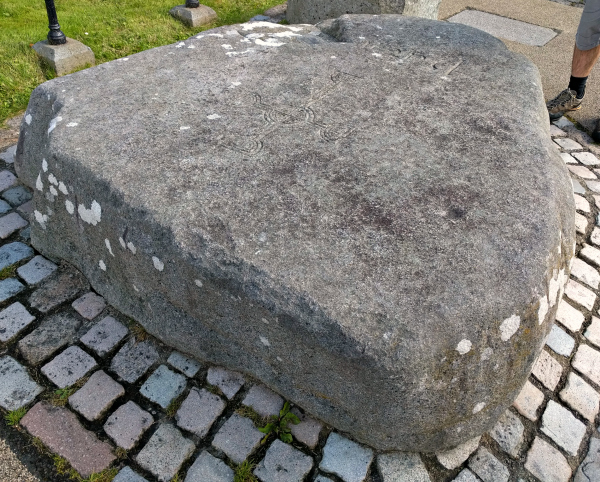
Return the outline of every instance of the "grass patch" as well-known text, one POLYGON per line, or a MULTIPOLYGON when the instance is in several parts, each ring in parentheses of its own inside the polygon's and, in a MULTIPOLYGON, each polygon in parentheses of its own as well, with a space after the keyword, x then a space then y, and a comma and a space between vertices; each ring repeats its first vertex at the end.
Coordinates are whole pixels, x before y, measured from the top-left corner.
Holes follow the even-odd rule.
POLYGON ((128 451, 121 447, 117 447, 114 451, 115 456, 120 460, 124 460, 124 459, 128 458, 128 451))
POLYGON ((20 420, 24 417, 28 410, 24 407, 21 408, 14 410, 8 412, 4 417, 7 425, 11 426, 15 426, 19 424, 20 420))
MULTIPOLYGON (((170 16, 168 11, 177 4, 170 0, 130 0, 126 2, 119 0, 56 0, 57 15, 63 32, 69 37, 82 42, 93 50, 97 64, 123 57, 148 49, 182 40, 206 29, 245 21, 267 9, 283 2, 283 0, 203 0, 202 3, 216 10, 218 18, 213 24, 196 28, 187 27, 170 16)), ((18 0, 1 0, 0 5, 0 16, 2 23, 0 30, 0 124, 26 108, 31 93, 39 84, 54 77, 54 73, 41 63, 32 47, 35 42, 46 39, 48 32, 46 11, 43 4, 18 0)))
POLYGON ((266 421, 265 417, 263 417, 256 412, 252 407, 242 405, 241 407, 236 410, 237 414, 244 417, 250 418, 256 426, 262 426, 266 421))
POLYGON ((168 418, 172 418, 174 417, 181 406, 185 398, 185 394, 184 396, 183 394, 171 401, 169 405, 166 410, 166 414, 168 418))
POLYGON ((235 467, 234 476, 234 482, 259 482, 252 472, 255 468, 255 464, 247 460, 235 467))
POLYGON ((8 266, 0 270, 0 280, 3 280, 12 277, 14 277, 17 269, 16 263, 12 265, 8 266))
POLYGON ((136 341, 137 342, 141 342, 145 341, 149 338, 149 334, 147 332, 139 323, 135 322, 134 323, 133 319, 129 326, 129 329, 131 333, 134 337, 136 341))
POLYGON ((69 475, 72 469, 68 461, 64 458, 56 454, 54 454, 51 456, 56 470, 59 475, 69 475))
POLYGON ((74 386, 73 386, 55 390, 50 394, 48 399, 51 404, 55 406, 64 406, 68 403, 68 398, 78 389, 74 386))

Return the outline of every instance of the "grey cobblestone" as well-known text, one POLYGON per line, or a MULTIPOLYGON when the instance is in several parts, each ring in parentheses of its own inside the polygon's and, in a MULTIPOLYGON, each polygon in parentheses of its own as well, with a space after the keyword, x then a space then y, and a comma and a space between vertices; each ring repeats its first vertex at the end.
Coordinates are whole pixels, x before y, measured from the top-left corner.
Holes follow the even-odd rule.
POLYGON ((131 450, 137 443, 145 432, 151 427, 154 422, 152 415, 138 406, 135 402, 128 401, 109 416, 103 428, 106 433, 118 446, 127 450, 131 450))
POLYGON ((509 470, 493 455, 483 447, 480 447, 478 451, 469 459, 469 467, 477 476, 481 478, 483 482, 508 482, 510 475, 509 470))
POLYGON ((453 481, 454 482, 479 482, 480 478, 479 480, 471 471, 467 469, 463 469, 453 481))
POLYGON ((568 377, 566 386, 559 394, 560 398, 572 408, 581 414, 586 419, 593 423, 599 410, 600 396, 591 386, 575 373, 571 372, 568 377))
POLYGON ((300 412, 296 407, 291 410, 300 420, 300 424, 289 424, 289 427, 294 438, 312 449, 316 447, 323 424, 307 415, 300 412))
POLYGON ((33 258, 27 263, 17 269, 18 275, 29 285, 35 285, 49 276, 58 268, 57 265, 48 260, 42 256, 38 255, 33 258))
POLYGON ((341 478, 344 482, 360 482, 364 481, 373 457, 373 450, 358 444, 334 432, 329 435, 323 451, 323 457, 318 468, 325 472, 334 474, 341 478))
POLYGON ((570 172, 584 179, 597 179, 597 176, 591 171, 585 167, 584 166, 576 165, 569 165, 567 166, 570 172))
POLYGON ((65 302, 73 299, 77 297, 79 293, 89 288, 89 284, 83 275, 77 270, 73 268, 62 270, 58 270, 44 280, 29 298, 29 302, 32 307, 44 313, 48 312, 65 302))
POLYGON ((581 258, 597 266, 600 266, 600 250, 590 245, 584 244, 579 254, 581 258))
POLYGON ((2 193, 2 197, 11 205, 14 207, 19 206, 28 201, 32 199, 32 195, 31 191, 27 188, 23 186, 15 186, 7 190, 2 193))
POLYGON ((136 343, 133 339, 122 347, 112 360, 111 365, 111 370, 115 373, 122 379, 130 383, 134 383, 145 374, 148 370, 158 359, 159 355, 155 348, 148 342, 144 342, 136 343))
POLYGON ((283 398, 263 385, 255 385, 252 386, 242 403, 253 408, 258 414, 264 417, 274 415, 278 415, 283 406, 284 402, 283 398))
POLYGON ((60 388, 64 388, 73 385, 82 378, 89 372, 97 366, 95 360, 81 349, 75 346, 71 346, 58 355, 50 362, 41 368, 42 373, 52 382, 60 388))
POLYGON ((257 430, 253 423, 250 419, 234 414, 222 426, 212 441, 212 446, 226 454, 234 463, 239 464, 243 462, 258 446, 263 436, 261 432, 257 430))
POLYGON ((6 244, 0 247, 0 270, 1 270, 18 262, 30 257, 34 254, 33 250, 25 244, 20 242, 14 242, 12 243, 6 244))
POLYGON ((600 275, 596 269, 587 263, 582 260, 578 258, 574 258, 572 268, 571 274, 586 284, 593 289, 597 289, 600 283, 600 275))
POLYGON ((587 377, 593 382, 598 385, 600 385, 600 352, 584 344, 581 343, 572 362, 572 366, 581 373, 587 377))
POLYGON ((1 217, 0 218, 0 238, 5 239, 9 237, 14 233, 24 227, 30 224, 18 214, 13 212, 1 217))
POLYGON ((547 442, 539 437, 536 437, 527 455, 525 466, 527 470, 541 481, 546 482, 568 482, 572 474, 571 469, 565 457, 556 449, 547 442))
POLYGON ((584 336, 592 343, 597 347, 600 347, 600 319, 596 317, 592 317, 592 321, 586 330, 584 336))
POLYGON ((585 319, 584 315, 579 311, 563 300, 560 304, 556 316, 556 320, 573 332, 579 331, 585 319))
POLYGON ((566 151, 567 151, 583 150, 583 147, 578 143, 568 138, 557 138, 559 139, 554 139, 554 142, 560 147, 566 151))
POLYGON ((11 298, 19 293, 25 289, 25 288, 19 281, 14 278, 9 278, 0 281, 0 302, 3 302, 11 298))
POLYGON ((0 342, 6 342, 16 336, 32 322, 36 319, 34 318, 21 303, 17 302, 12 304, 0 312, 0 342))
POLYGON ((207 382, 211 385, 218 387, 227 398, 231 400, 245 383, 244 377, 239 373, 231 371, 218 367, 212 367, 208 369, 207 378, 207 382))
POLYGON ((117 399, 125 394, 124 388, 104 372, 100 370, 93 374, 85 384, 79 390, 69 397, 69 403, 72 408, 90 421, 98 420, 112 405, 117 399))
POLYGON ((590 205, 588 201, 582 196, 574 194, 574 198, 577 212, 578 211, 580 211, 586 213, 590 213, 591 211, 590 205))
POLYGON ((184 401, 178 411, 175 418, 178 426, 183 429, 193 433, 202 439, 205 436, 215 421, 222 413, 226 406, 222 399, 218 396, 211 393, 204 389, 200 389, 192 388, 184 401))
POLYGON ((556 353, 565 357, 569 357, 571 354, 575 346, 575 342, 574 338, 569 335, 563 330, 554 324, 546 341, 546 345, 550 348, 556 353))
POLYGON ((0 153, 0 159, 4 160, 7 164, 11 164, 14 163, 14 158, 16 151, 16 145, 9 147, 6 151, 0 153))
POLYGON ((101 313, 107 305, 104 298, 92 292, 89 292, 77 299, 72 303, 72 307, 83 317, 89 320, 91 320, 101 313))
POLYGON ((166 409, 173 400, 183 393, 186 387, 187 382, 186 378, 182 375, 172 371, 164 365, 160 365, 149 377, 140 389, 140 393, 149 400, 157 404, 166 409))
POLYGON ((578 213, 576 213, 575 216, 575 222, 576 232, 580 234, 585 234, 587 229, 588 224, 588 220, 585 216, 578 213))
POLYGON ((377 456, 377 465, 382 478, 384 482, 430 482, 431 480, 425 467, 418 454, 406 453, 390 453, 377 456))
POLYGON ((566 286, 565 291, 565 295, 572 300, 581 305, 589 310, 592 310, 596 299, 596 294, 592 291, 581 284, 573 280, 569 280, 566 286))
POLYGON ((585 425, 581 422, 567 409, 552 400, 550 400, 542 417, 542 426, 541 431, 554 440, 559 446, 572 455, 576 455, 580 446, 586 431, 585 425))
POLYGON ((192 378, 197 374, 201 367, 200 363, 196 361, 186 357, 178 352, 172 352, 167 361, 172 367, 183 373, 188 377, 192 378))
POLYGON ((260 462, 253 473, 263 482, 302 482, 304 478, 313 467, 313 459, 289 445, 277 439, 271 445, 267 451, 265 457, 260 462))
POLYGON ((495 426, 490 432, 490 436, 500 445, 501 449, 513 457, 517 457, 518 454, 524 439, 524 427, 518 416, 514 415, 509 409, 503 415, 495 426))
POLYGON ((0 173, 0 192, 5 190, 17 184, 18 181, 15 175, 11 172, 7 170, 2 170, 0 173))
POLYGON ((576 473, 574 480, 574 482, 591 482, 600 481, 600 439, 596 438, 591 438, 588 453, 576 473))
POLYGON ((481 437, 476 437, 450 450, 436 454, 438 460, 446 469, 453 469, 458 467, 464 463, 474 451, 478 448, 481 437))
POLYGON ((133 471, 130 467, 127 466, 121 469, 112 482, 148 482, 147 480, 139 475, 133 471))
POLYGON ((114 349, 119 342, 128 335, 128 329, 122 324, 112 317, 108 316, 103 319, 91 328, 85 335, 81 337, 81 342, 100 356, 104 356, 114 349))
POLYGON ((4 214, 11 210, 12 208, 6 201, 2 200, 0 200, 0 214, 4 214))
POLYGON ((0 407, 9 411, 17 409, 27 405, 33 401, 37 395, 43 391, 43 388, 33 381, 27 372, 26 369, 10 356, 0 357, 0 407))
POLYGON ((595 166, 599 164, 600 164, 600 162, 597 157, 593 154, 589 152, 577 152, 572 155, 578 160, 578 161, 585 165, 591 166, 595 166))
POLYGON ((545 387, 553 391, 556 387, 560 379, 562 372, 562 367, 559 362, 555 359, 547 352, 543 350, 534 365, 532 373, 545 387))
POLYGON ((33 200, 30 200, 17 208, 17 211, 22 214, 25 218, 30 219, 32 219, 29 217, 33 214, 34 210, 34 205, 33 200))
POLYGON ((213 456, 206 451, 202 451, 188 471, 184 482, 233 482, 234 478, 234 471, 219 459, 213 456))

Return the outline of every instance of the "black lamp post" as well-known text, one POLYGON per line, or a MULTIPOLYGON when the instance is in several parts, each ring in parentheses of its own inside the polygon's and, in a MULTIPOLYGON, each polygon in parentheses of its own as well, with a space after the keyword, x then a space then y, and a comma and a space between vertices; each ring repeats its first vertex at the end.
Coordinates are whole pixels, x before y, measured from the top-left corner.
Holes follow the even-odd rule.
POLYGON ((186 0, 185 7, 188 8, 198 8, 200 5, 199 0, 186 0))
POLYGON ((65 35, 61 30, 58 21, 55 7, 54 0, 45 0, 47 12, 49 23, 49 32, 47 37, 50 45, 57 45, 64 44, 68 41, 65 35))

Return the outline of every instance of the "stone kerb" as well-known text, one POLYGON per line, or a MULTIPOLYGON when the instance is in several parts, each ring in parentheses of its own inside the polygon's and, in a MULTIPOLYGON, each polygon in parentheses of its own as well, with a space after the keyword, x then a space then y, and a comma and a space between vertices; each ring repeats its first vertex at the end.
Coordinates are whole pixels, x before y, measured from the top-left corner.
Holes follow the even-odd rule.
POLYGON ((36 189, 32 244, 47 256, 75 264, 106 300, 160 339, 186 353, 253 376, 311 414, 375 448, 433 452, 452 447, 490 430, 521 389, 550 329, 575 250, 574 205, 567 170, 549 139, 546 113, 536 68, 487 34, 465 26, 395 15, 356 16, 325 22, 319 27, 254 22, 211 30, 179 43, 155 49, 42 84, 32 95, 21 130, 16 163, 20 177, 36 189))
POLYGON ((290 23, 299 24, 303 23, 314 24, 327 19, 333 19, 345 14, 400 14, 437 20, 440 0, 288 0, 286 18, 290 23))

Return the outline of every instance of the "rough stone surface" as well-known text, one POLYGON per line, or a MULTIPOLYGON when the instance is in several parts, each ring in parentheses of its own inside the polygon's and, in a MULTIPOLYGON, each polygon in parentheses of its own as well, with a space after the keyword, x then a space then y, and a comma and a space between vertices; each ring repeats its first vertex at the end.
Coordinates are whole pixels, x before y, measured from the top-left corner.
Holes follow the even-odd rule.
POLYGON ((125 394, 124 388, 104 372, 100 370, 93 374, 85 384, 79 390, 69 397, 69 403, 72 408, 90 421, 98 420, 112 405, 118 398, 125 394))
POLYGON ((219 459, 213 456, 206 451, 202 451, 188 471, 184 482, 233 482, 234 478, 234 471, 219 459))
POLYGON ((537 69, 523 57, 510 53, 498 39, 466 26, 396 15, 359 15, 322 23, 319 28, 258 22, 219 28, 175 44, 153 49, 42 84, 32 95, 26 115, 33 115, 31 124, 23 123, 15 166, 24 183, 36 188, 32 244, 46 256, 71 262, 85 273, 97 293, 167 344, 208 362, 245 372, 325 422, 380 450, 441 451, 490 430, 524 383, 550 327, 573 253, 575 208, 567 170, 557 151, 549 149, 548 122, 537 69), (73 188, 47 200, 53 180, 73 188), (41 167, 43 157, 55 159, 47 172, 41 167), (471 353, 462 355, 455 347, 467 344, 471 353), (493 350, 484 363, 479 356, 493 350))
POLYGON ((469 459, 469 468, 483 480, 483 482, 508 482, 510 475, 509 470, 495 457, 487 450, 483 447, 480 447, 478 451, 469 459))
POLYGON ((574 348, 575 344, 574 338, 569 335, 563 330, 554 324, 545 344, 552 349, 556 353, 563 356, 568 357, 572 352, 574 348))
POLYGON ((80 271, 70 268, 63 270, 58 270, 46 279, 29 298, 29 302, 32 307, 44 313, 46 313, 64 302, 75 298, 81 292, 89 288, 88 282, 80 271))
POLYGON ((67 43, 62 45, 50 45, 47 40, 36 42, 32 47, 42 59, 49 64, 58 76, 66 75, 75 70, 87 66, 91 66, 95 65, 95 57, 93 51, 89 47, 78 41, 67 37, 67 43))
POLYGON ((167 361, 172 367, 183 373, 188 377, 192 378, 197 374, 201 367, 200 363, 185 356, 178 352, 172 352, 167 361))
POLYGON ((504 415, 500 419, 494 428, 490 432, 490 436, 499 444, 502 449, 513 457, 517 457, 518 454, 524 439, 524 427, 520 419, 510 411, 506 411, 504 415))
POLYGON ((596 175, 586 167, 577 165, 569 165, 568 167, 569 171, 583 179, 594 179, 594 180, 598 179, 596 175))
POLYGON ((17 269, 18 275, 29 285, 35 285, 49 276, 58 268, 57 265, 43 257, 38 255, 33 258, 27 263, 17 269))
POLYGON ((550 399, 542 418, 542 432, 551 438, 566 451, 572 455, 576 455, 585 434, 586 426, 580 421, 567 409, 550 399))
POLYGON ((263 435, 254 425, 250 419, 234 414, 222 426, 215 436, 212 442, 213 447, 225 453, 234 463, 239 464, 243 462, 257 447, 262 439, 263 435))
POLYGON ((302 414, 297 408, 293 408, 292 411, 300 420, 299 424, 290 424, 288 425, 294 438, 312 449, 316 447, 319 439, 319 435, 323 427, 322 423, 305 414, 302 414))
POLYGON ((187 382, 186 378, 182 375, 172 371, 164 365, 160 365, 149 377, 140 389, 140 393, 149 400, 157 404, 166 409, 172 401, 180 395, 185 390, 187 382))
POLYGON ((459 466, 468 459, 471 454, 479 447, 480 437, 476 437, 450 450, 436 454, 437 459, 442 465, 448 469, 453 469, 459 466))
POLYGON ((72 385, 82 378, 97 365, 94 359, 78 347, 72 345, 41 368, 42 373, 51 381, 60 388, 64 388, 72 385))
MULTIPOLYGON (((581 196, 577 195, 574 195, 575 204, 578 211, 582 211, 586 213, 592 212, 591 211, 590 205, 589 203, 586 199, 581 196)), ((572 268, 572 274, 574 274, 574 270, 572 268)))
POLYGON ((112 482, 149 482, 145 478, 135 473, 130 467, 127 466, 121 469, 112 482))
POLYGON ((3 302, 9 299, 24 290, 25 288, 20 282, 13 278, 9 278, 0 281, 0 302, 3 302))
POLYGON ((585 165, 591 166, 595 166, 599 164, 600 164, 600 160, 593 154, 590 152, 575 152, 573 155, 578 161, 585 165))
POLYGON ((600 275, 596 269, 578 258, 574 258, 572 268, 571 274, 578 278, 592 288, 597 289, 600 283, 600 275))
POLYGON ((27 372, 26 369, 10 356, 0 357, 0 407, 8 411, 12 411, 27 405, 33 401, 37 395, 43 391, 43 388, 33 381, 27 372))
POLYGON ((151 414, 141 408, 132 401, 128 401, 109 416, 103 428, 106 433, 118 446, 127 450, 131 450, 137 443, 146 430, 153 424, 154 420, 151 414))
POLYGON ((560 379, 562 372, 562 367, 559 362, 546 351, 544 349, 533 367, 532 374, 545 386, 551 390, 555 389, 560 379))
POLYGON ((480 478, 479 480, 471 471, 467 469, 463 469, 453 481, 454 482, 479 482, 480 478))
POLYGON ((596 438, 591 438, 589 449, 586 457, 581 464, 575 475, 574 482, 591 482, 600 480, 600 439, 596 438))
POLYGON ((72 303, 73 308, 83 317, 89 320, 91 320, 101 313, 106 306, 106 303, 103 298, 92 292, 90 292, 80 297, 72 303))
POLYGON ((402 2, 391 2, 387 0, 374 0, 370 1, 352 0, 288 0, 286 18, 291 23, 303 23, 314 24, 327 19, 331 19, 344 14, 403 14, 409 16, 415 16, 432 19, 437 19, 440 0, 406 0, 402 2))
POLYGON ((65 458, 77 472, 84 477, 88 477, 93 473, 100 472, 109 467, 115 458, 108 443, 99 441, 94 434, 83 427, 72 412, 62 407, 56 407, 44 402, 39 402, 21 419, 21 425, 26 428, 31 435, 38 438, 53 452, 65 458))
POLYGON ((565 288, 565 294, 572 300, 578 303, 589 310, 592 310, 596 299, 596 294, 592 291, 579 283, 573 280, 569 280, 565 288))
POLYGON ((593 382, 598 385, 600 385, 600 352, 584 344, 581 343, 572 362, 572 366, 581 373, 587 377, 593 382))
POLYGON ((0 217, 0 238, 5 239, 20 229, 28 225, 28 222, 24 219, 17 213, 13 212, 2 217, 0 217))
POLYGON ((218 387, 221 391, 228 399, 232 399, 236 395, 240 388, 244 385, 245 381, 244 377, 239 373, 231 371, 218 367, 212 367, 208 369, 207 378, 207 382, 212 385, 218 387))
POLYGON ((600 407, 600 394, 595 390, 579 376, 572 372, 568 376, 566 387, 559 394, 560 398, 572 408, 581 414, 586 419, 593 423, 600 407))
POLYGON ((584 336, 592 343, 598 347, 600 347, 600 319, 596 317, 592 317, 592 322, 585 331, 584 336))
POLYGON ((21 355, 32 365, 36 365, 46 360, 57 351, 74 340, 78 330, 81 325, 81 321, 77 319, 72 315, 68 313, 58 313, 43 319, 40 325, 28 335, 19 341, 18 346, 21 355))
POLYGON ((196 27, 204 25, 216 20, 217 16, 216 12, 208 6, 202 5, 196 8, 186 8, 185 5, 179 5, 172 8, 169 12, 174 18, 176 18, 189 27, 196 27))
POLYGON ((268 449, 264 458, 257 466, 253 473, 263 482, 300 482, 304 481, 306 476, 313 466, 313 462, 312 458, 304 454, 290 445, 276 439, 268 449))
POLYGON ((34 253, 32 249, 28 246, 20 242, 15 242, 6 244, 0 247, 0 270, 1 270, 33 255, 34 253))
POLYGON ((16 336, 32 322, 35 320, 35 316, 31 315, 21 303, 15 302, 0 312, 0 342, 6 342, 16 336))
POLYGON ((278 415, 283 406, 284 402, 283 398, 266 387, 262 385, 255 385, 250 388, 248 393, 242 402, 244 405, 252 407, 258 414, 264 417, 274 415, 278 415))
POLYGON ((3 214, 11 210, 12 208, 12 206, 11 206, 3 200, 0 200, 0 214, 3 214))
POLYGON ((7 170, 2 170, 0 173, 0 191, 4 191, 9 188, 13 186, 18 183, 16 176, 11 172, 7 170))
POLYGON ((211 426, 224 410, 226 405, 220 397, 211 393, 204 389, 200 389, 192 388, 188 395, 177 412, 175 418, 178 426, 183 429, 193 433, 202 439, 207 434, 211 426))
POLYGON ((584 244, 580 252, 580 256, 584 259, 588 261, 597 266, 600 266, 600 250, 592 246, 586 245, 584 244))
POLYGON ((565 151, 572 151, 583 150, 583 148, 580 144, 573 140, 568 138, 557 138, 559 139, 554 139, 554 142, 565 151))
POLYGON ((192 441, 183 437, 181 433, 173 426, 165 423, 160 426, 145 446, 135 458, 139 465, 150 472, 157 477, 160 482, 166 482, 171 480, 178 471, 182 464, 190 457, 193 452, 195 447, 192 441))
POLYGON ((377 457, 377 466, 384 482, 430 482, 430 477, 425 467, 418 454, 402 453, 393 453, 389 454, 382 454, 377 457))
POLYGON ((585 319, 584 315, 579 311, 563 300, 560 304, 556 314, 556 320, 572 331, 575 332, 579 331, 585 319))
POLYGON ((336 432, 331 432, 323 449, 323 457, 318 467, 325 472, 331 473, 336 475, 346 482, 362 482, 366 476, 373 457, 373 451, 337 434, 336 432))
POLYGON ((111 370, 117 374, 122 379, 130 383, 134 383, 147 372, 150 367, 158 360, 159 354, 150 342, 143 342, 137 343, 131 340, 122 347, 114 357, 111 363, 111 370))
MULTIPOLYGON (((14 161, 14 157, 16 152, 16 145, 10 147, 1 153, 0 154, 0 159, 1 159, 7 163, 11 165, 14 161)), ((2 171, 5 172, 11 172, 9 171, 2 171)))
POLYGON ((104 356, 108 353, 128 334, 128 330, 124 325, 113 318, 114 317, 107 316, 91 328, 85 335, 81 337, 81 342, 99 355, 104 356))
POLYGON ((525 468, 541 481, 548 482, 568 482, 572 474, 572 471, 565 457, 556 449, 539 437, 535 437, 532 447, 528 453, 525 468))
POLYGON ((9 189, 2 193, 2 197, 13 207, 19 206, 26 202, 31 200, 33 196, 32 192, 24 186, 16 186, 9 189))

